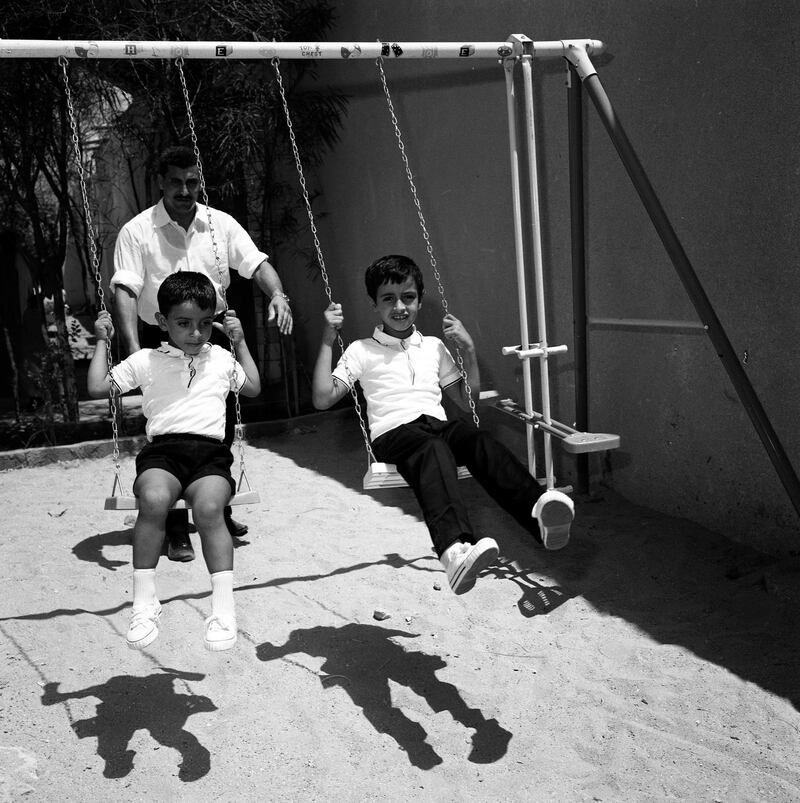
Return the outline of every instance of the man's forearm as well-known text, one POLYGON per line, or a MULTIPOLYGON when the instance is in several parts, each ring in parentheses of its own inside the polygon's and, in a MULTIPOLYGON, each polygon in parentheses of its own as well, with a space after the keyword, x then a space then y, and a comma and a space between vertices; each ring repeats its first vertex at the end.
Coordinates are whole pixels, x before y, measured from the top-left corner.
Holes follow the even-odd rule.
POLYGON ((293 328, 293 317, 288 297, 283 291, 280 278, 275 270, 265 259, 259 266, 253 276, 256 283, 269 299, 269 313, 268 318, 270 322, 275 321, 282 335, 290 335, 293 328))
POLYGON ((271 299, 276 293, 283 295, 283 289, 281 280, 274 268, 266 259, 259 266, 253 276, 257 286, 271 299))
POLYGON ((114 306, 116 322, 121 336, 124 352, 129 355, 140 349, 138 333, 138 315, 137 298, 125 285, 116 285, 114 289, 114 306))

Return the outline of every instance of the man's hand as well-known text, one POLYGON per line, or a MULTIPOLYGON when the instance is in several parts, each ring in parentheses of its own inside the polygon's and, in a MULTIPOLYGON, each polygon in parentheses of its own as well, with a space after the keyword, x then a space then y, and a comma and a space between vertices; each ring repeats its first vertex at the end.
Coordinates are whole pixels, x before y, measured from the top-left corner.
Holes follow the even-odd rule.
POLYGON ((275 321, 280 333, 284 335, 291 334, 293 327, 293 318, 288 297, 283 293, 281 281, 276 271, 266 259, 257 267, 253 275, 253 279, 264 294, 270 298, 268 309, 268 323, 275 321))
POLYGON ((270 301, 268 311, 268 322, 276 321, 280 334, 287 335, 291 334, 293 327, 293 318, 288 299, 284 295, 274 294, 270 301))

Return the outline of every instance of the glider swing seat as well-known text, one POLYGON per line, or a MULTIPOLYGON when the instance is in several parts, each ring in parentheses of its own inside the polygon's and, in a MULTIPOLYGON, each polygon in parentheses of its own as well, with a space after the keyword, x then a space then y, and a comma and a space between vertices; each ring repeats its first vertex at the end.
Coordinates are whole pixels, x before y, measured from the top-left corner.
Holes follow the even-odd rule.
POLYGON ((545 300, 535 116, 532 70, 534 58, 534 42, 524 35, 512 35, 509 40, 519 55, 504 58, 503 66, 505 70, 513 210, 520 331, 520 345, 502 347, 503 356, 515 355, 522 363, 524 402, 523 406, 509 398, 499 399, 494 406, 501 412, 510 415, 526 424, 529 472, 550 491, 555 486, 551 439, 556 439, 566 453, 583 454, 619 448, 619 435, 581 432, 552 418, 550 409, 549 360, 551 356, 569 351, 566 345, 549 346, 548 342, 545 300), (532 248, 534 285, 539 341, 531 344, 528 331, 524 245, 525 234, 522 217, 522 200, 519 150, 517 136, 518 130, 523 131, 526 139, 530 217, 529 235, 532 248), (522 126, 517 121, 514 69, 517 62, 521 65, 524 86, 525 114, 522 126), (539 360, 542 412, 533 410, 530 360, 539 360), (538 478, 533 435, 537 432, 542 434, 545 476, 538 478))
MULTIPOLYGON (((378 461, 373 453, 362 410, 353 379, 345 361, 344 367, 348 375, 348 385, 361 430, 368 461, 368 467, 362 482, 363 490, 375 490, 408 487, 407 483, 398 471, 396 465, 378 461)), ((299 181, 328 302, 332 304, 332 290, 315 222, 293 126, 280 70, 280 60, 276 57, 272 59, 299 181)), ((401 131, 395 113, 380 56, 376 61, 396 138, 417 213, 419 223, 432 269, 437 285, 444 314, 448 314, 449 310, 437 262, 434 256, 429 234, 406 153, 401 131)), ((466 391, 473 422, 478 428, 479 419, 462 356, 456 347, 456 362, 466 391)), ((472 476, 465 466, 458 466, 458 480, 472 476)), ((337 333, 337 344, 343 356, 345 349, 341 335, 337 333)))
POLYGON ((535 411, 528 413, 524 410, 511 398, 504 398, 497 401, 494 406, 499 410, 560 440, 560 444, 564 451, 571 454, 583 454, 608 450, 618 448, 620 444, 620 437, 614 434, 604 433, 590 433, 579 431, 569 426, 551 418, 550 422, 545 422, 542 413, 535 411))
MULTIPOLYGON (((82 154, 68 72, 66 56, 59 56, 59 62, 62 68, 64 88, 74 154, 78 172, 90 251, 92 267, 96 284, 100 311, 107 312, 98 252, 94 230, 82 154)), ((112 382, 108 392, 112 426, 114 477, 111 495, 105 499, 104 510, 137 510, 140 502, 136 496, 125 492, 121 478, 117 395, 112 382)), ((235 350, 232 338, 230 344, 231 356, 234 364, 233 375, 236 419, 234 439, 237 447, 239 463, 239 476, 235 493, 228 502, 230 506, 259 503, 259 494, 251 489, 245 472, 243 430, 235 364, 235 350)), ((188 91, 183 70, 183 59, 179 56, 176 61, 185 103, 192 142, 197 162, 202 198, 207 211, 216 268, 220 278, 220 284, 224 306, 227 307, 220 260, 209 208, 202 165, 188 91)), ((172 509, 190 509, 190 504, 183 496, 172 505, 172 509)), ((114 367, 111 349, 107 347, 108 372, 114 367)))

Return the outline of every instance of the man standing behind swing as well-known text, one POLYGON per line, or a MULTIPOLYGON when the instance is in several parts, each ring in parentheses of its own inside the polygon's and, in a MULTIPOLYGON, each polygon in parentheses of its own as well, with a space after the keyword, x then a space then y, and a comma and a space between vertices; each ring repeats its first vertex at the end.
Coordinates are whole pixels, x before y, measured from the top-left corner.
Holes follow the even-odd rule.
MULTIPOLYGON (((253 279, 269 299, 268 321, 275 321, 281 334, 290 335, 293 325, 292 313, 279 277, 265 254, 258 249, 247 232, 232 216, 198 203, 201 187, 196 155, 192 149, 184 146, 174 146, 165 150, 158 160, 158 182, 163 196, 157 204, 143 211, 122 227, 117 238, 114 256, 115 271, 110 282, 114 297, 115 315, 126 355, 145 347, 157 347, 162 339, 155 317, 157 310, 157 290, 166 276, 182 270, 202 272, 210 278, 217 293, 217 314, 225 309, 223 290, 230 285, 229 269, 234 269, 245 278, 253 279), (208 208, 213 229, 209 229, 208 208), (218 267, 215 258, 215 245, 219 263, 218 267)), ((173 510, 167 515, 167 556, 172 560, 189 561, 195 558, 188 533, 188 513, 184 510, 173 510)), ((231 393, 228 402, 225 441, 229 446, 233 439, 235 422, 231 404, 235 398, 231 393)), ((232 535, 240 537, 246 534, 247 527, 234 521, 228 506, 225 510, 225 521, 232 535)))

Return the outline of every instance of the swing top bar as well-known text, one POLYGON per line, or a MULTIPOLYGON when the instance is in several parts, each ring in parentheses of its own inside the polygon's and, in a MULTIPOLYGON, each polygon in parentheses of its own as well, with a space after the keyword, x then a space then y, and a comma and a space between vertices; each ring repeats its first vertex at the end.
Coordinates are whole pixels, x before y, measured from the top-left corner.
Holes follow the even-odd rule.
POLYGON ((83 59, 209 59, 218 60, 273 59, 372 59, 383 57, 390 59, 460 59, 466 61, 485 58, 502 59, 529 54, 536 58, 564 58, 569 49, 576 48, 591 55, 601 53, 605 46, 600 40, 582 39, 534 42, 520 35, 513 35, 508 41, 498 42, 344 42, 248 42, 214 41, 200 42, 156 41, 0 40, 0 58, 54 58, 61 57, 83 59))

